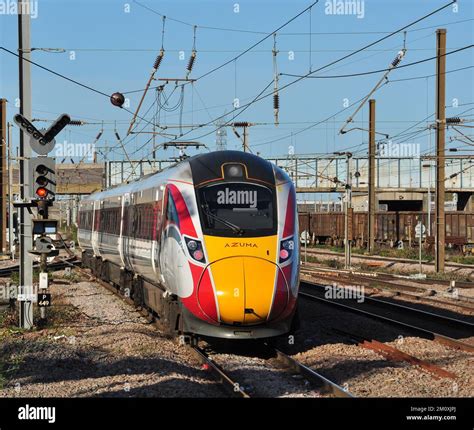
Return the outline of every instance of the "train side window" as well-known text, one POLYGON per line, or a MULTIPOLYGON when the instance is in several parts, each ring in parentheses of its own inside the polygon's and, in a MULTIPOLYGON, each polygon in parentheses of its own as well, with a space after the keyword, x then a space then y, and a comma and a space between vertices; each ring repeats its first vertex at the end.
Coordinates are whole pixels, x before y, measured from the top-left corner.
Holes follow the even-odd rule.
POLYGON ((140 231, 141 233, 141 209, 140 205, 137 205, 136 208, 136 229, 135 236, 138 238, 142 237, 141 236, 140 231))
POLYGON ((145 238, 145 234, 146 216, 146 205, 142 205, 141 207, 140 220, 140 236, 142 239, 145 238))
POLYGON ((151 204, 147 204, 147 213, 146 228, 145 237, 146 239, 150 239, 152 235, 153 221, 154 223, 153 212, 153 205, 151 204))
POLYGON ((126 204, 123 210, 123 220, 122 233, 124 236, 128 236, 128 211, 129 209, 127 205, 126 204))
POLYGON ((144 205, 140 205, 139 208, 139 230, 138 228, 139 234, 139 238, 143 239, 144 238, 144 234, 145 214, 145 209, 144 205))
POLYGON ((100 210, 96 209, 95 212, 96 212, 95 216, 94 229, 95 231, 99 231, 100 229, 100 210))

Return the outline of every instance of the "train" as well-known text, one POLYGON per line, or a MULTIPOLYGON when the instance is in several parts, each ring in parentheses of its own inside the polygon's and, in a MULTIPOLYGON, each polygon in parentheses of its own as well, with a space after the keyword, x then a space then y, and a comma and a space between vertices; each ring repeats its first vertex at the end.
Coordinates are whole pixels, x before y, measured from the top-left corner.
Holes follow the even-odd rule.
MULTIPOLYGON (((428 228, 428 214, 424 212, 412 212, 388 211, 386 212, 377 212, 375 219, 375 242, 381 246, 405 246, 416 245, 418 241, 415 232, 416 225, 420 221, 428 228)), ((299 212, 299 223, 301 232, 306 231, 314 242, 342 246, 344 238, 344 212, 299 212)), ((446 244, 463 252, 471 252, 474 248, 474 213, 470 212, 452 211, 454 212, 445 212, 446 244)), ((368 235, 368 212, 353 212, 351 219, 350 231, 353 243, 361 247, 366 246, 368 235)), ((433 212, 430 218, 431 229, 427 239, 428 244, 434 245, 435 215, 433 212)))
POLYGON ((270 338, 290 333, 297 324, 297 301, 299 282, 300 245, 295 186, 283 170, 260 157, 249 153, 231 150, 210 152, 187 158, 173 166, 135 181, 92 194, 80 201, 78 211, 78 241, 82 251, 82 261, 97 277, 110 283, 139 307, 149 312, 173 335, 234 339, 270 338))

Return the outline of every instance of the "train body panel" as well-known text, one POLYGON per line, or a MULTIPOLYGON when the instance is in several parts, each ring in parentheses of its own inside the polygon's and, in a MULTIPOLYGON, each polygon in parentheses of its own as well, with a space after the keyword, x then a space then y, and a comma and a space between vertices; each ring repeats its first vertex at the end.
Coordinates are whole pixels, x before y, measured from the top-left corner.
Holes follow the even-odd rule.
POLYGON ((78 239, 83 250, 125 272, 137 275, 146 283, 141 294, 155 312, 164 307, 162 300, 174 300, 179 306, 181 331, 219 337, 240 338, 274 336, 288 331, 295 311, 299 277, 299 246, 295 236, 298 231, 295 189, 288 177, 281 169, 256 156, 235 151, 224 151, 193 157, 173 167, 136 182, 94 194, 80 203, 78 239), (147 285, 156 285, 157 291, 147 285))

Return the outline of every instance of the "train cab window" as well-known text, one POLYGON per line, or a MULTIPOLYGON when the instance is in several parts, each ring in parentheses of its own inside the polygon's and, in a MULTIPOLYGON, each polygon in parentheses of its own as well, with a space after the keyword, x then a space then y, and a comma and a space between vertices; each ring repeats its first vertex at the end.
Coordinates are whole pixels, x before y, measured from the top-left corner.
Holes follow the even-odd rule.
POLYGON ((209 235, 222 236, 237 236, 252 237, 276 234, 276 216, 274 192, 268 187, 251 183, 238 182, 227 182, 203 187, 198 190, 198 199, 201 221, 204 232, 209 235))
POLYGON ((179 219, 176 207, 176 205, 172 196, 170 192, 168 191, 167 201, 167 205, 166 216, 167 220, 179 225, 179 219))

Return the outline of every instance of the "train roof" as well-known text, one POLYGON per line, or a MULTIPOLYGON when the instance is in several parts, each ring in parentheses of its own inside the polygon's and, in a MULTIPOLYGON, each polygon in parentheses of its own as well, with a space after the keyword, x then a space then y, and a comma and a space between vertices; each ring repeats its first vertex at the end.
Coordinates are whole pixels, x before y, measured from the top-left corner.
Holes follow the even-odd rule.
POLYGON ((83 202, 100 200, 155 187, 160 179, 170 178, 172 180, 175 175, 181 175, 180 180, 184 174, 186 180, 192 181, 196 186, 202 183, 222 178, 222 165, 228 163, 245 164, 248 179, 256 179, 271 184, 275 184, 274 172, 272 163, 256 155, 240 151, 227 150, 225 151, 215 151, 207 153, 195 155, 157 172, 150 174, 128 183, 120 184, 102 191, 94 193, 86 197, 83 202), (191 173, 192 177, 189 176, 189 165, 191 168, 191 173), (173 175, 169 174, 173 170, 173 175))
POLYGON ((264 159, 256 155, 240 151, 235 151, 228 150, 224 151, 218 151, 201 154, 192 157, 187 160, 190 164, 194 183, 196 187, 203 183, 223 178, 222 166, 228 163, 245 164, 247 178, 254 179, 274 185, 275 181, 273 167, 271 163, 264 159))

